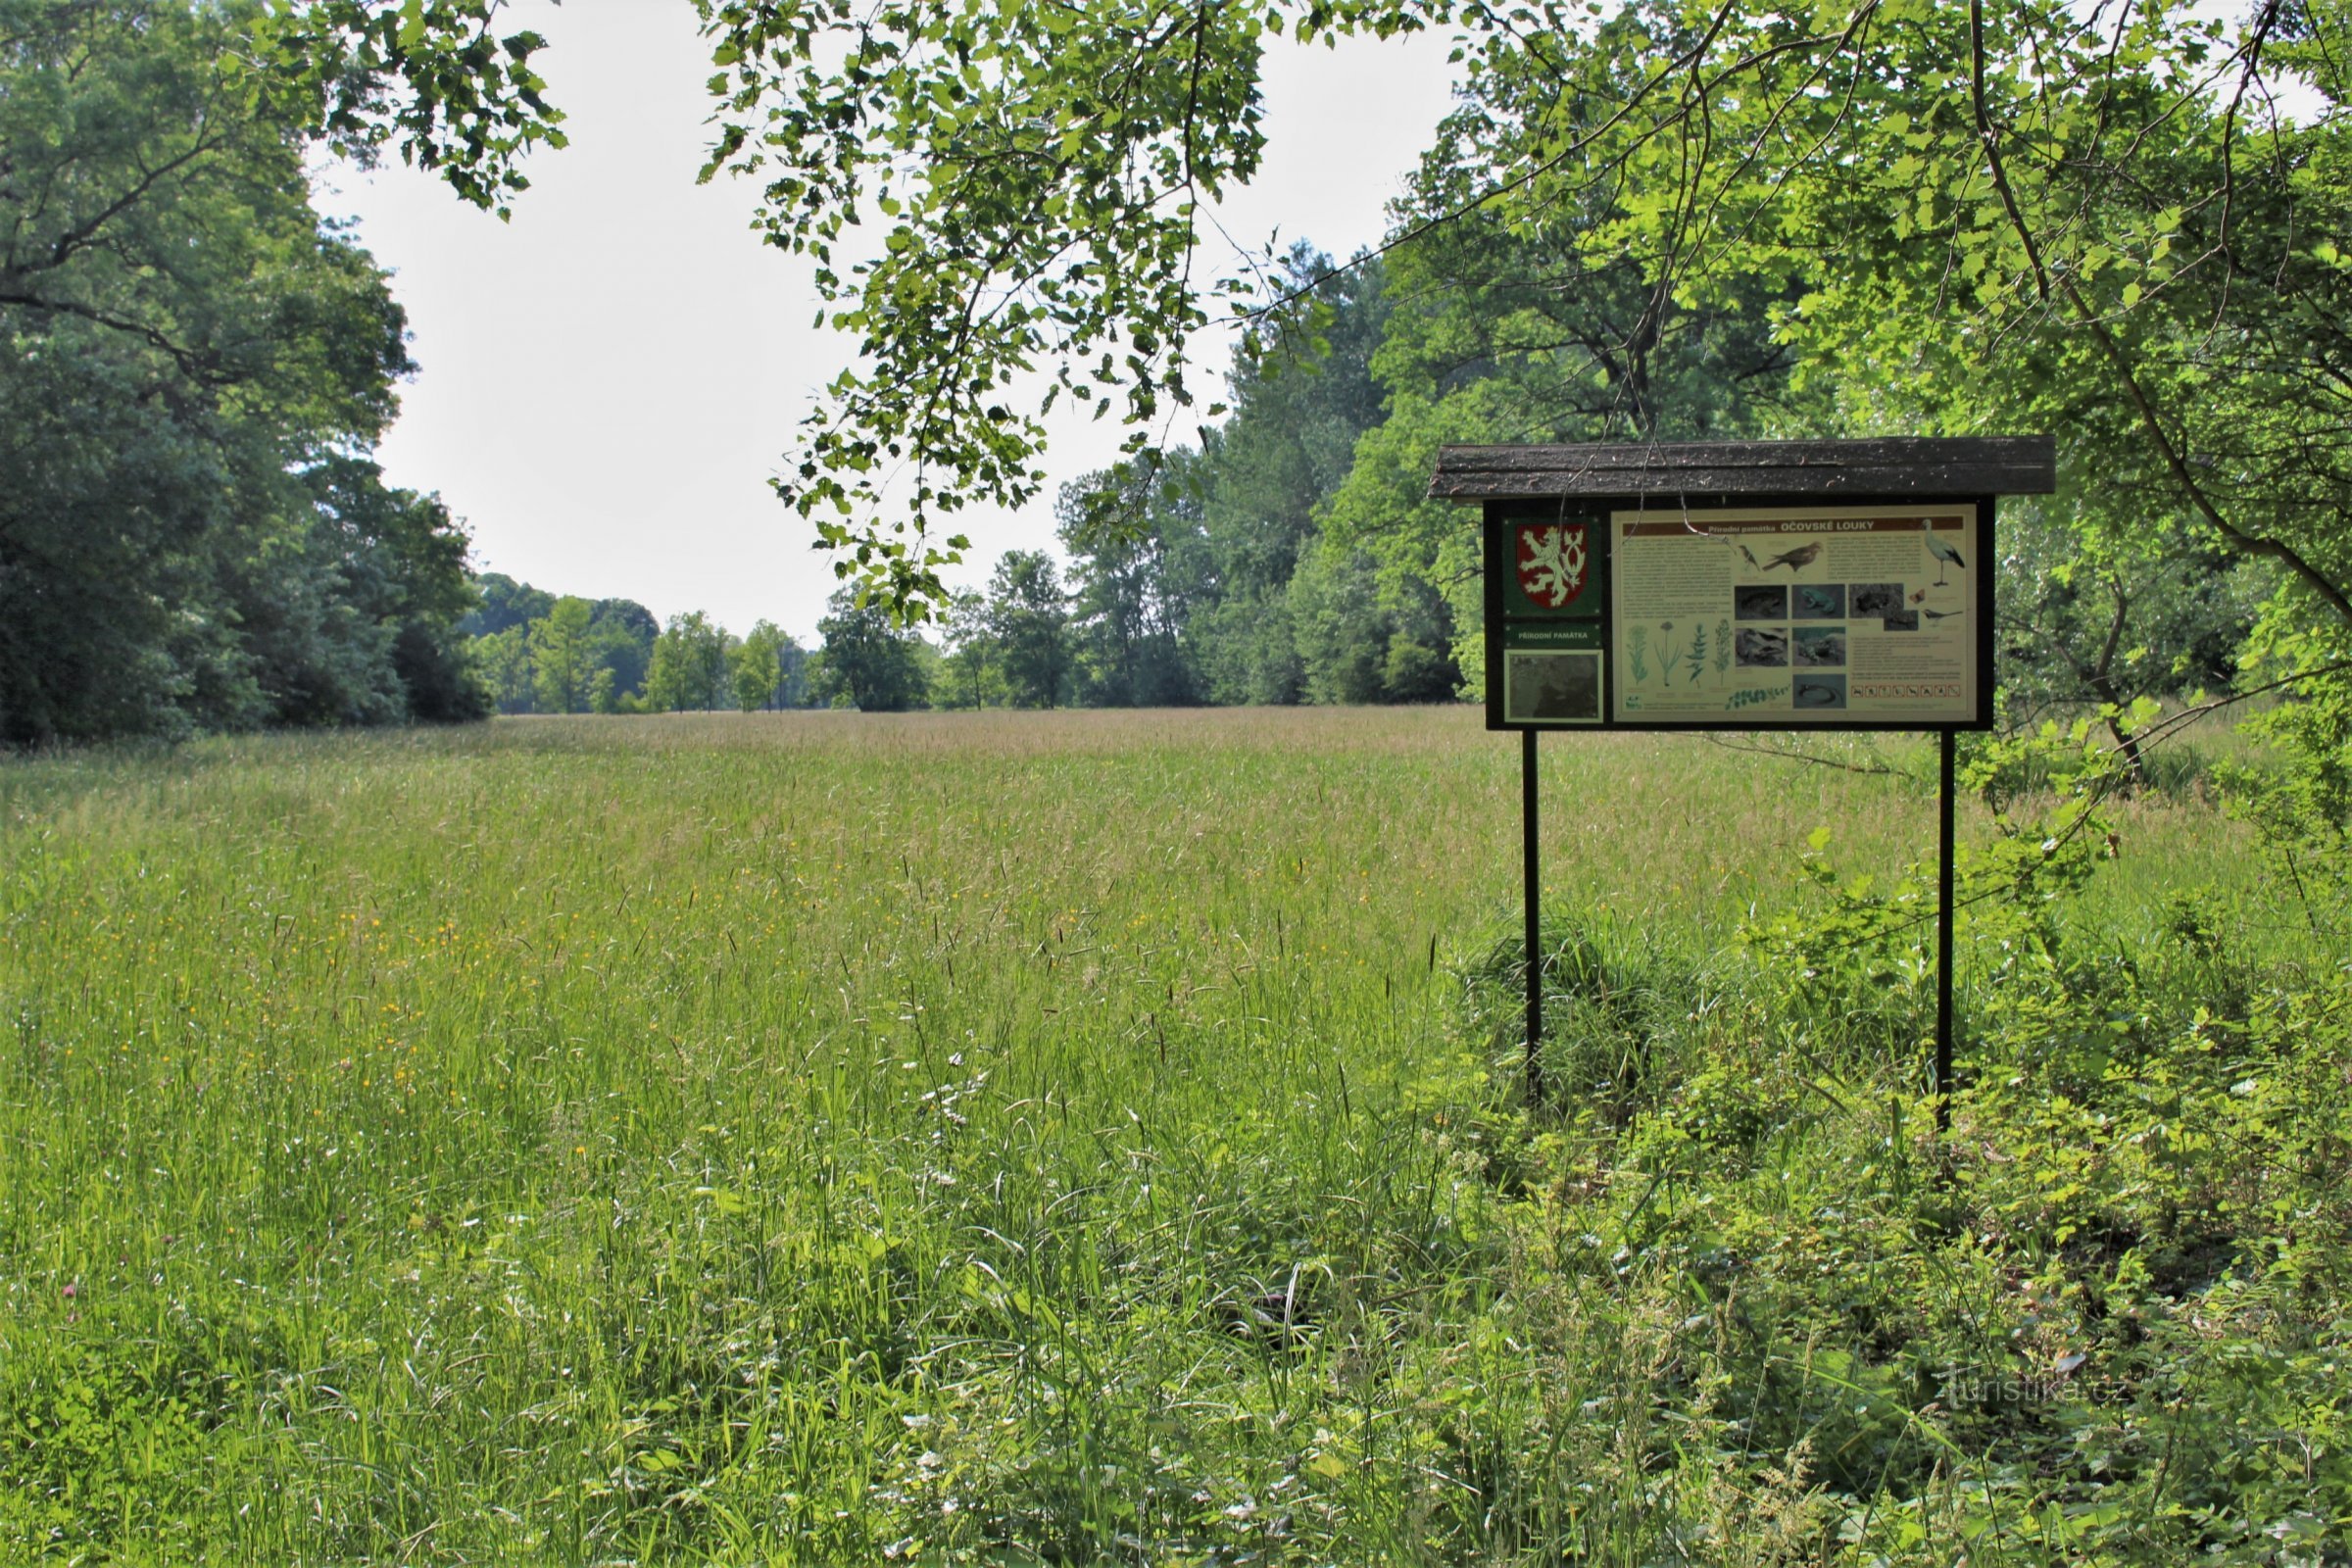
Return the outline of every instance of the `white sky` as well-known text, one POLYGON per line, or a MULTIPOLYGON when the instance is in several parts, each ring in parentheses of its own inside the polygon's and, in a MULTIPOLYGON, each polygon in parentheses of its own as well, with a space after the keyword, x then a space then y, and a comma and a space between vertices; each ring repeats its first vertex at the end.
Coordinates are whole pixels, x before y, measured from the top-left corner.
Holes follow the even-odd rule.
MULTIPOLYGON (((806 523, 767 489, 802 412, 849 357, 849 339, 811 326, 817 308, 806 264, 760 244, 748 228, 755 191, 743 183, 694 184, 704 149, 708 57, 686 0, 526 0, 502 14, 502 25, 536 27, 551 43, 537 61, 571 141, 562 152, 535 154, 510 224, 461 203, 441 182, 396 166, 367 174, 339 169, 320 181, 320 210, 358 220, 360 237, 392 271, 420 368, 379 456, 393 484, 438 493, 472 531, 475 564, 559 593, 637 598, 662 617, 701 608, 739 633, 765 616, 808 641, 835 581, 806 523)), ((1256 247, 1276 229, 1342 257, 1380 238, 1384 211, 1449 103, 1446 37, 1305 48, 1271 40, 1265 85, 1269 144, 1260 178, 1217 214, 1235 238, 1256 247)), ((979 581, 1004 550, 1052 546, 1052 487, 1112 460, 1121 432, 1113 420, 1057 419, 1048 493, 1016 515, 965 514, 949 520, 974 540, 961 580, 979 581)), ((1209 377, 1221 371, 1229 347, 1204 336, 1195 358, 1209 377)))

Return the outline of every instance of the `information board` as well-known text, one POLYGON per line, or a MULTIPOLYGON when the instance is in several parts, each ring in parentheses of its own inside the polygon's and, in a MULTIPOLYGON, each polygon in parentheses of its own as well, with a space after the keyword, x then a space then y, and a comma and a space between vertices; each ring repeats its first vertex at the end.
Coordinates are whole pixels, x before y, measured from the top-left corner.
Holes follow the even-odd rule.
POLYGON ((1978 727, 1989 722, 1990 500, 1971 499, 1880 505, 1720 507, 1491 505, 1488 528, 1489 727, 1813 728, 1933 729, 1978 727))
POLYGON ((1487 727, 1520 731, 1526 1089, 1532 1106, 1546 1102, 1539 748, 1544 728, 1931 730, 1938 737, 1936 1026, 1932 1077, 1937 1134, 1948 1132, 1953 1052, 1956 730, 1991 727, 1996 498, 2056 491, 2055 443, 2049 436, 1444 446, 1431 484, 1431 497, 1482 505, 1487 727))

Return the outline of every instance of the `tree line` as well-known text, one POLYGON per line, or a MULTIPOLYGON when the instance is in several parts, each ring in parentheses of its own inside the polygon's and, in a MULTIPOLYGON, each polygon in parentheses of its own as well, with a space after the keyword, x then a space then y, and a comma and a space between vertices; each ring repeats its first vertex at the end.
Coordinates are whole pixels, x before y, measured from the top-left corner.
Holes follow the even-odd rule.
POLYGON ((765 619, 738 638, 700 610, 675 615, 664 625, 635 600, 558 596, 496 572, 477 578, 478 604, 458 624, 471 640, 474 667, 496 710, 508 713, 613 713, 723 709, 756 710, 806 707, 809 685, 807 649, 765 619))
POLYGON ((1325 534, 1327 506, 1351 472, 1357 441, 1380 421, 1385 393, 1372 368, 1388 316, 1381 263, 1367 259, 1346 268, 1301 245, 1285 265, 1321 302, 1314 329, 1243 346, 1227 379, 1228 415, 1192 445, 1090 474, 1061 488, 1055 513, 1060 552, 1005 552, 982 586, 954 594, 926 637, 849 587, 833 596, 811 650, 764 620, 739 640, 698 612, 662 624, 634 601, 560 598, 495 573, 480 578, 482 605, 461 624, 474 636, 475 661, 502 712, 601 712, 849 706, 864 709, 1416 702, 1450 700, 1461 684, 1453 608, 1431 580, 1382 571, 1369 551, 1325 534))

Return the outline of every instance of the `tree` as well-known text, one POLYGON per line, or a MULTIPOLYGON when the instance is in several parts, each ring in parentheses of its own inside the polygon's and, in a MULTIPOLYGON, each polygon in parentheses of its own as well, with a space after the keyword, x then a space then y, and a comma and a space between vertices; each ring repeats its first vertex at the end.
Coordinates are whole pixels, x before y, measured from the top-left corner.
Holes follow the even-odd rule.
POLYGON ((1999 687, 2011 728, 2036 727, 2049 713, 2098 711, 2125 764, 2137 770, 2144 760, 2130 716, 2140 700, 2230 685, 2241 652, 2276 574, 2256 562, 2236 564, 2177 534, 2154 531, 2122 542, 2103 535, 2086 538, 2032 502, 2003 506, 2001 518, 1999 687))
POLYGON ((729 639, 725 631, 701 611, 674 615, 655 642, 646 687, 646 706, 657 711, 716 709, 731 703, 728 675, 729 639))
POLYGON ((860 604, 854 590, 837 590, 828 603, 828 614, 819 620, 817 629, 822 640, 822 662, 816 689, 819 700, 850 705, 867 712, 902 711, 924 705, 928 683, 927 670, 917 649, 919 637, 896 623, 887 610, 877 603, 860 604))
POLYGON ((731 676, 738 708, 744 711, 801 707, 806 683, 806 653, 788 633, 762 618, 730 654, 731 676))
POLYGON ((387 489, 364 455, 391 416, 393 380, 408 369, 402 318, 373 261, 320 221, 307 202, 302 149, 318 127, 300 103, 255 88, 249 61, 259 8, 109 0, 63 6, 12 3, 0 8, 0 741, 33 741, 133 732, 464 715, 477 706, 446 625, 465 610, 462 534, 438 504, 387 489))
POLYGON ((405 0, 397 6, 372 0, 314 0, 308 5, 246 9, 240 16, 251 31, 243 57, 251 61, 249 90, 262 93, 288 112, 300 111, 310 131, 364 165, 395 141, 405 163, 436 171, 463 199, 508 218, 508 198, 529 186, 517 165, 534 145, 564 146, 561 113, 546 101, 529 60, 546 42, 529 30, 500 36, 491 28, 500 0, 405 0))
POLYGON ((588 637, 593 662, 612 673, 616 697, 639 693, 643 689, 660 624, 650 611, 632 599, 606 599, 594 602, 588 637))
POLYGON ((1360 545, 1328 557, 1324 518, 1365 434, 1381 417, 1382 391, 1371 370, 1391 317, 1380 265, 1366 261, 1324 276, 1329 258, 1300 244, 1284 266, 1307 289, 1299 310, 1239 349, 1227 383, 1234 412, 1198 452, 1183 447, 1131 460, 1065 487, 1058 504, 1061 541, 1072 554, 1073 626, 1081 701, 1103 704, 1396 700, 1388 674, 1395 654, 1398 692, 1439 697, 1452 684, 1445 607, 1428 583, 1356 563, 1360 545), (1361 680, 1335 678, 1333 661, 1357 660, 1371 673, 1361 680))
POLYGON ((407 715, 425 722, 463 722, 482 718, 489 710, 489 697, 474 676, 460 626, 477 601, 466 565, 467 539, 438 497, 386 486, 374 461, 339 453, 318 464, 305 475, 315 508, 311 531, 334 552, 343 594, 363 616, 389 632, 391 670, 402 692, 407 715))
POLYGON ((1069 670, 1068 600, 1052 558, 1044 553, 1015 551, 1005 553, 991 575, 986 612, 1011 701, 1019 707, 1048 708, 1059 706, 1069 670))
POLYGON ((1301 565, 1287 591, 1293 639, 1306 699, 1321 704, 1423 703, 1448 700, 1459 683, 1459 671, 1448 652, 1451 623, 1445 600, 1427 583, 1407 578, 1383 585, 1375 561, 1362 548, 1328 539, 1301 565))
POLYGON ((1158 464, 1128 463, 1064 487, 1057 507, 1060 540, 1072 554, 1071 623, 1084 683, 1081 701, 1104 706, 1178 706, 1200 701, 1198 676, 1182 637, 1199 586, 1186 580, 1185 564, 1204 552, 1198 488, 1201 465, 1188 450, 1158 464))
MULTIPOLYGON (((1212 572, 1204 594, 1214 609, 1194 618, 1196 656, 1218 701, 1286 704, 1307 700, 1349 701, 1353 685, 1314 680, 1309 650, 1316 636, 1329 637, 1339 606, 1308 582, 1331 501, 1348 475, 1363 434, 1380 422, 1383 394, 1372 370, 1392 318, 1385 265, 1367 258, 1335 271, 1329 258, 1301 244, 1287 259, 1280 286, 1297 297, 1238 353, 1227 385, 1234 416, 1204 445, 1202 521, 1212 572)), ((1368 588, 1369 575, 1348 582, 1368 588)))
POLYGON ((1282 290, 1298 292, 1293 306, 1239 347, 1225 385, 1232 416, 1204 444, 1208 481, 1202 487, 1201 525, 1211 546, 1220 595, 1262 601, 1286 587, 1317 534, 1320 511, 1350 471, 1357 440, 1382 419, 1383 391, 1372 370, 1386 337, 1392 313, 1383 263, 1365 257, 1341 270, 1328 257, 1302 243, 1294 247, 1275 275, 1282 290))
MULTIPOLYGON (((643 692, 660 624, 647 608, 629 599, 603 599, 590 602, 586 627, 567 625, 563 635, 578 645, 577 661, 566 666, 581 697, 561 708, 539 703, 540 710, 578 711, 582 702, 595 712, 617 711, 622 701, 643 692), (601 684, 608 692, 600 699, 600 671, 612 677, 601 684)), ((547 620, 559 606, 558 596, 502 573, 486 572, 473 579, 478 586, 478 601, 458 624, 460 630, 476 638, 547 620)))
MULTIPOLYGON (((256 721, 281 725, 472 720, 488 712, 488 695, 475 678, 455 624, 475 602, 465 562, 466 541, 437 499, 384 486, 376 464, 354 454, 331 453, 298 475, 306 505, 283 518, 262 554, 217 558, 213 585, 230 627, 223 654, 243 664, 266 710, 256 721)), ((202 589, 193 589, 189 603, 203 603, 202 589)))
POLYGON ((944 662, 947 681, 947 707, 980 709, 993 697, 1002 698, 1003 688, 993 669, 998 648, 989 620, 987 599, 976 590, 965 589, 953 594, 944 616, 946 657, 944 662))
POLYGON ((535 690, 539 710, 554 713, 574 713, 587 709, 594 669, 590 641, 592 609, 587 601, 571 595, 557 600, 546 617, 531 622, 527 631, 535 690))
MULTIPOLYGON (((1311 4, 945 7, 895 0, 864 10, 700 1, 721 72, 719 136, 705 174, 725 169, 766 180, 761 216, 774 243, 818 260, 817 285, 836 324, 858 335, 861 364, 836 380, 777 487, 845 557, 841 564, 899 599, 942 597, 935 569, 964 549, 962 537, 933 538, 932 517, 981 499, 1016 507, 1038 491, 1039 416, 1012 407, 1004 388, 1038 363, 1055 367, 1054 395, 1125 411, 1140 454, 1152 422, 1193 402, 1186 374, 1190 337, 1208 318, 1193 290, 1200 205, 1254 172, 1262 145, 1256 68, 1266 35, 1287 25, 1300 43, 1364 25, 1385 33, 1421 27, 1450 4, 1315 0, 1311 4), (912 495, 886 506, 879 476, 904 455, 919 464, 912 495), (869 220, 889 225, 878 247, 836 258, 843 232, 869 220)), ((1237 270, 1223 290, 1246 295, 1251 274, 1237 270)))
POLYGON ((512 625, 498 632, 472 640, 470 649, 477 672, 498 711, 511 714, 533 711, 535 691, 526 625, 512 625))
MULTIPOLYGON (((1442 623, 1453 629, 1452 646, 1399 648, 1399 659, 1418 672, 1407 684, 1433 694, 1450 663, 1483 681, 1479 517, 1475 510, 1427 499, 1428 481, 1443 443, 1728 438, 1768 434, 1785 416, 1791 350, 1774 331, 1774 313, 1795 302, 1774 279, 1752 280, 1702 302, 1686 296, 1650 246, 1609 231, 1617 201, 1605 185, 1581 188, 1546 209, 1507 218, 1475 202, 1490 177, 1473 151, 1492 112, 1482 101, 1448 118, 1396 211, 1411 239, 1386 258, 1391 306, 1369 370, 1386 394, 1386 414, 1351 450, 1351 467, 1322 513, 1327 534, 1374 562, 1380 596, 1391 609, 1445 601, 1443 614, 1412 617, 1423 633, 1442 623)), ((1610 114, 1613 101, 1597 94, 1554 104, 1553 113, 1583 123, 1610 114)))
POLYGON ((476 576, 477 604, 461 621, 458 629, 470 636, 486 636, 544 617, 554 608, 555 596, 501 572, 485 572, 476 576))

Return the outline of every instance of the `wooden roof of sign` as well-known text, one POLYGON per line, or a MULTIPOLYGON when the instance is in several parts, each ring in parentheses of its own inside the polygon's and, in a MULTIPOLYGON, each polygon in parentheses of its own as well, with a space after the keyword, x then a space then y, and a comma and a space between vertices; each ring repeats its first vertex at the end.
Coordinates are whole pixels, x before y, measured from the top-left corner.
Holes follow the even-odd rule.
POLYGON ((1572 445, 1450 445, 1442 447, 1429 494, 1433 498, 1465 502, 1544 497, 1739 496, 1896 498, 2052 493, 2055 488, 2054 438, 2027 436, 1572 445))

